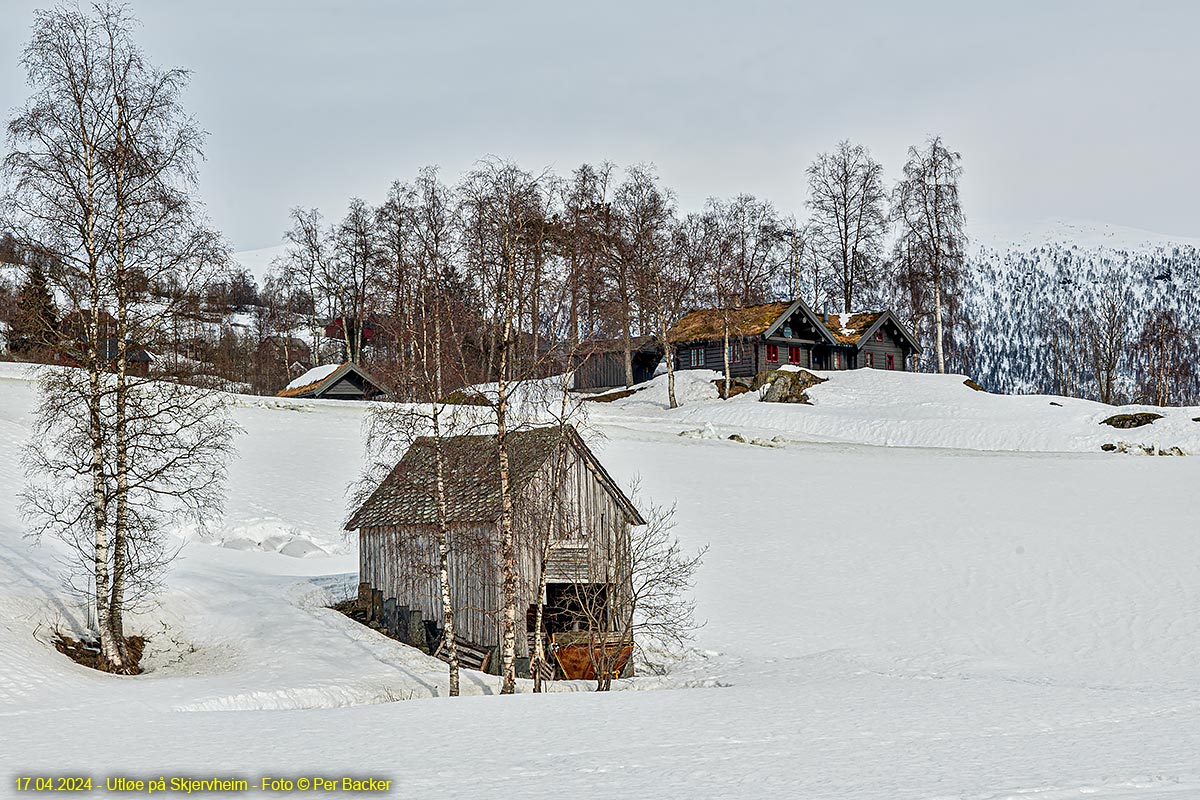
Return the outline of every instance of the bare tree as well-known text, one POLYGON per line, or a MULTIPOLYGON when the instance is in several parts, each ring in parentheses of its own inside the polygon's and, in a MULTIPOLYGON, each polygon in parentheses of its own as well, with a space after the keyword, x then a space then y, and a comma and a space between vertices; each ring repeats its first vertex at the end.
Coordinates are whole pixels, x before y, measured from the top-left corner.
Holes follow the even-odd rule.
POLYGON ((792 299, 804 297, 806 291, 812 290, 810 303, 813 308, 821 308, 821 287, 824 282, 819 279, 810 279, 810 272, 815 265, 820 263, 818 259, 813 258, 807 227, 798 223, 792 216, 780 222, 780 234, 786 255, 787 273, 787 298, 792 299))
POLYGON ((659 266, 664 253, 667 233, 674 211, 674 199, 670 191, 660 186, 653 167, 649 165, 634 165, 627 170, 625 178, 615 191, 608 225, 609 259, 608 272, 616 294, 620 333, 622 337, 626 387, 633 385, 632 344, 634 328, 641 328, 637 317, 644 307, 644 291, 650 282, 649 278, 659 266))
POLYGON ((1193 373, 1193 363, 1197 352, 1195 335, 1182 327, 1172 309, 1161 306, 1154 309, 1141 328, 1137 346, 1143 380, 1143 393, 1153 399, 1154 405, 1167 406, 1175 399, 1181 385, 1186 385, 1193 373))
POLYGON ((650 276, 647 303, 654 332, 663 347, 668 379, 669 408, 678 408, 675 380, 674 347, 668 331, 686 310, 699 282, 708 269, 714 236, 713 228, 702 214, 690 214, 673 226, 666 256, 650 276))
POLYGON ((811 241, 817 256, 825 261, 835 284, 834 294, 840 299, 843 312, 852 312, 856 299, 877 289, 882 264, 881 251, 886 230, 885 199, 882 166, 873 159, 866 148, 843 140, 833 152, 820 154, 807 171, 810 193, 808 204, 812 212, 810 223, 811 241))
POLYGON ((607 251, 605 224, 609 218, 610 186, 614 169, 612 164, 606 162, 596 166, 585 164, 576 169, 562 188, 562 214, 557 246, 566 274, 565 286, 567 291, 567 343, 572 352, 582 339, 597 333, 608 301, 602 281, 605 274, 603 266, 607 251))
MULTIPOLYGON (((591 576, 589 583, 574 584, 574 605, 581 610, 593 635, 589 639, 589 655, 596 678, 598 691, 609 691, 618 667, 622 647, 633 641, 642 652, 677 650, 691 640, 698 625, 695 619, 695 603, 690 594, 708 547, 688 553, 675 535, 675 507, 650 504, 644 515, 647 525, 634 527, 630 532, 628 552, 620 554, 607 565, 605 573, 591 576), (590 589, 597 585, 609 587, 608 591, 598 592, 590 589), (609 631, 616 636, 603 636, 609 631)), ((636 484, 630 494, 636 499, 638 493, 636 484)))
POLYGON ((333 317, 337 309, 331 304, 332 294, 326 291, 326 277, 332 273, 333 246, 332 234, 318 209, 303 209, 298 207, 291 210, 292 227, 284 234, 288 244, 285 252, 277 264, 278 274, 273 276, 278 286, 285 287, 293 302, 298 295, 308 299, 304 304, 314 366, 322 362, 321 345, 323 333, 322 316, 333 317))
POLYGON ((1077 333, 1085 329, 1085 316, 1081 309, 1071 304, 1063 308, 1050 306, 1041 317, 1042 328, 1041 337, 1047 346, 1049 358, 1049 371, 1051 383, 1047 391, 1067 397, 1082 397, 1083 386, 1088 370, 1088 355, 1075 338, 1077 333))
POLYGON ((495 383, 489 397, 494 413, 497 448, 497 469, 501 510, 497 527, 502 578, 501 692, 507 694, 515 692, 517 573, 513 517, 514 502, 507 439, 511 424, 510 398, 514 380, 520 375, 522 364, 513 358, 523 289, 521 279, 531 238, 543 218, 540 180, 513 163, 493 159, 482 162, 467 178, 461 190, 466 225, 473 234, 473 245, 467 257, 475 259, 474 269, 490 301, 489 319, 496 338, 496 357, 495 383))
POLYGON ((1128 288, 1120 283, 1116 276, 1107 276, 1099 286, 1091 312, 1087 319, 1084 334, 1098 401, 1108 404, 1119 402, 1121 366, 1127 355, 1130 326, 1129 312, 1130 296, 1128 288))
POLYGON ((185 511, 201 522, 215 510, 234 429, 212 396, 186 388, 130 379, 130 351, 135 340, 148 338, 177 308, 177 296, 168 292, 156 304, 144 303, 144 291, 152 281, 187 289, 220 266, 226 252, 188 198, 200 152, 201 132, 178 102, 187 75, 179 70, 160 71, 148 65, 129 34, 134 22, 121 6, 95 5, 91 14, 64 8, 39 13, 24 59, 34 96, 9 124, 10 151, 4 167, 11 186, 7 201, 25 236, 54 254, 53 288, 68 301, 76 338, 74 349, 84 371, 48 371, 41 379, 42 405, 37 436, 25 454, 33 470, 24 498, 36 531, 53 533, 74 544, 88 565, 103 665, 114 672, 134 672, 122 624, 132 588, 148 585, 164 558, 159 530, 168 515, 185 511), (65 419, 63 409, 75 409, 74 419, 65 419), (56 469, 79 480, 62 480, 56 469))
POLYGON ((964 218, 959 198, 958 183, 962 173, 961 156, 947 149, 939 137, 930 137, 922 151, 910 146, 903 174, 893 193, 892 216, 900 226, 896 248, 897 260, 902 261, 908 281, 927 284, 931 298, 937 372, 946 373, 944 297, 957 295, 961 290, 966 239, 964 218))

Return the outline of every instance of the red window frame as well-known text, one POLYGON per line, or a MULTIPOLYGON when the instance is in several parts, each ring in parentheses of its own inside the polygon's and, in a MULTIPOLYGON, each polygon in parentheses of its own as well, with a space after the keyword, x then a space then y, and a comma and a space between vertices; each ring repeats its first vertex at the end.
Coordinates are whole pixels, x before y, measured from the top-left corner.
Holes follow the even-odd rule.
POLYGON ((834 363, 833 367, 835 370, 839 370, 843 368, 842 356, 841 352, 834 352, 834 363))
POLYGON ((882 329, 878 329, 875 333, 874 337, 876 342, 884 342, 884 333, 882 329))
POLYGON ((766 344, 766 361, 769 363, 778 363, 778 345, 774 344, 766 344))
POLYGON ((887 370, 895 370, 895 359, 893 354, 887 354, 886 359, 887 370))
POLYGON ((689 351, 689 367, 700 367, 705 366, 704 349, 702 348, 691 348, 689 351))
POLYGON ((795 345, 788 345, 788 363, 794 365, 798 365, 802 363, 802 348, 795 345))
POLYGON ((865 356, 865 366, 868 368, 874 368, 874 362, 873 353, 868 352, 864 354, 865 356))
POLYGON ((742 359, 742 345, 738 343, 730 343, 728 347, 728 360, 730 364, 740 363, 742 359))

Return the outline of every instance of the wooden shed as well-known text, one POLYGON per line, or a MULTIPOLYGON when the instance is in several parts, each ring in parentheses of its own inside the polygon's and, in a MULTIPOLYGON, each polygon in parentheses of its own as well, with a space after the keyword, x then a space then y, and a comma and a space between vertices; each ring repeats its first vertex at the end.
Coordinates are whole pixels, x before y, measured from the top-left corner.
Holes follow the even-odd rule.
MULTIPOLYGON (((573 373, 572 388, 585 391, 609 389, 626 386, 625 359, 625 339, 589 339, 581 342, 571 353, 570 368, 573 373)), ((634 337, 630 343, 633 384, 643 383, 652 379, 664 353, 664 347, 655 336, 634 337)))
MULTIPOLYGON (((630 528, 646 522, 573 427, 550 426, 512 432, 505 439, 513 501, 513 528, 516 545, 518 612, 516 647, 518 662, 528 665, 531 613, 539 601, 546 603, 546 633, 588 630, 601 634, 622 630, 627 616, 622 598, 628 597, 630 528), (602 598, 603 623, 593 613, 583 620, 561 598, 583 594, 602 598), (546 566, 546 588, 540 596, 542 563, 546 566)), ((436 541, 435 440, 419 437, 371 496, 351 515, 345 529, 359 532, 360 581, 426 629, 426 646, 432 650, 441 634, 442 607, 436 541)), ((503 628, 499 522, 501 510, 497 443, 494 435, 472 435, 441 439, 450 552, 449 567, 457 638, 477 650, 491 654, 486 663, 496 672, 503 628)))

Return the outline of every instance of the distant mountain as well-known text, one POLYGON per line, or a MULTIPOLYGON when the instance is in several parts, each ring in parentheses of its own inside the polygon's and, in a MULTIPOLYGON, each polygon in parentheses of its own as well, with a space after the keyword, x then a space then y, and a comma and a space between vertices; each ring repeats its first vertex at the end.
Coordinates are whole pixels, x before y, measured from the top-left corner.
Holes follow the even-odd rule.
MULTIPOLYGON (((1008 393, 1055 392, 1050 363, 1050 342, 1053 337, 1081 349, 1090 317, 1103 291, 1119 291, 1128 314, 1128 336, 1136 341, 1149 314, 1158 307, 1174 310, 1179 323, 1194 336, 1200 331, 1200 239, 1167 235, 1100 223, 1052 222, 1024 227, 978 226, 972 230, 971 280, 964 310, 974 329, 970 337, 970 372, 990 390, 1008 393)), ((1138 400, 1138 359, 1131 352, 1121 365, 1120 394, 1124 401, 1138 400)), ((1194 378, 1179 396, 1192 401, 1200 394, 1194 378)))

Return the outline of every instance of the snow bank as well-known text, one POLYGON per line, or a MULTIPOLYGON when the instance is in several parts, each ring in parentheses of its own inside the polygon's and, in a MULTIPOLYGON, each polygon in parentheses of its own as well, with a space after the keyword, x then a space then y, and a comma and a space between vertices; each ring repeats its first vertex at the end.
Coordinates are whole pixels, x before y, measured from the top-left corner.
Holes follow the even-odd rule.
POLYGON ((678 372, 680 409, 666 409, 666 377, 656 377, 646 390, 593 411, 596 421, 628 424, 632 415, 661 424, 670 423, 692 428, 709 423, 724 431, 786 437, 802 441, 993 451, 1050 452, 1099 452, 1103 444, 1123 441, 1167 449, 1177 446, 1186 453, 1200 454, 1200 424, 1192 420, 1200 414, 1200 408, 1113 407, 1089 401, 1041 395, 1006 396, 977 391, 965 385, 966 377, 862 369, 830 372, 812 371, 828 380, 808 390, 812 405, 763 403, 753 391, 722 402, 710 382, 720 374, 703 369, 678 372), (1119 430, 1099 423, 1114 414, 1148 410, 1163 414, 1164 418, 1142 428, 1119 430))

